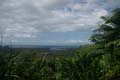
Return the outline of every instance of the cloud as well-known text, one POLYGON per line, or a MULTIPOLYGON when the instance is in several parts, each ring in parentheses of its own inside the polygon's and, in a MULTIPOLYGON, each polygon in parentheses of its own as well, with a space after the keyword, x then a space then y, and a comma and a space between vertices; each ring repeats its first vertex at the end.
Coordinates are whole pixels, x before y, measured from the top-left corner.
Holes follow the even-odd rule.
POLYGON ((82 39, 78 40, 76 40, 70 39, 72 40, 67 40, 63 43, 70 44, 77 44, 84 43, 88 43, 88 40, 80 40, 82 39))
MULTIPOLYGON (((10 36, 19 38, 34 38, 38 37, 37 34, 39 34, 41 32, 57 32, 82 31, 91 31, 96 28, 99 23, 103 23, 102 22, 99 18, 101 16, 109 14, 107 9, 112 8, 119 6, 120 2, 119 0, 118 1, 110 0, 105 0, 107 1, 101 0, 102 1, 98 0, 19 0, 21 1, 15 0, 0 0, 0 28, 1 28, 0 32, 4 32, 5 35, 10 37, 10 36)), ((71 39, 71 43, 77 42, 81 42, 79 41, 72 41, 71 39)))

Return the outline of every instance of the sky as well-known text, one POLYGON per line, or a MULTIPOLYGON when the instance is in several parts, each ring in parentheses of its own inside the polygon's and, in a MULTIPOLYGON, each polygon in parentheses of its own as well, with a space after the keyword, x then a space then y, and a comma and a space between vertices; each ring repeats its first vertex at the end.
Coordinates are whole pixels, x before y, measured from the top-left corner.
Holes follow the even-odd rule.
POLYGON ((112 9, 120 7, 120 0, 0 0, 0 34, 4 36, 3 40, 5 45, 6 44, 23 45, 73 45, 88 44, 90 43, 89 39, 95 28, 100 27, 98 26, 104 22, 100 19, 100 16, 104 16, 109 14, 112 10, 112 9))

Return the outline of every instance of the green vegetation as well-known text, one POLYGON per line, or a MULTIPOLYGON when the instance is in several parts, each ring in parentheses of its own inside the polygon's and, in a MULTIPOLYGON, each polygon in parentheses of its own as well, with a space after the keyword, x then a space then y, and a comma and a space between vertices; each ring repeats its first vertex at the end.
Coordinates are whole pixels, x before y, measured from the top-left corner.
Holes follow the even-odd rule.
POLYGON ((104 20, 105 24, 104 22, 99 28, 95 30, 93 35, 92 35, 90 39, 94 44, 81 46, 80 48, 71 50, 56 51, 52 51, 50 52, 45 50, 35 49, 12 49, 8 47, 0 47, 0 80, 120 80, 120 8, 114 9, 111 15, 100 17, 104 20), (69 58, 68 56, 69 54, 69 58))

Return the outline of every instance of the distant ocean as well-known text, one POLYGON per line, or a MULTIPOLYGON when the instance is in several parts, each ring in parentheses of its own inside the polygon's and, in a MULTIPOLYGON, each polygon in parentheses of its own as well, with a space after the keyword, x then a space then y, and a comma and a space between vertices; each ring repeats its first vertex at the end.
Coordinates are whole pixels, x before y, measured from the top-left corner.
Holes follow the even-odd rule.
POLYGON ((60 46, 48 45, 49 46, 45 45, 41 46, 42 45, 12 45, 12 48, 45 48, 51 50, 60 50, 69 49, 73 48, 71 49, 76 48, 80 47, 76 45, 68 46, 64 45, 66 46, 60 46))

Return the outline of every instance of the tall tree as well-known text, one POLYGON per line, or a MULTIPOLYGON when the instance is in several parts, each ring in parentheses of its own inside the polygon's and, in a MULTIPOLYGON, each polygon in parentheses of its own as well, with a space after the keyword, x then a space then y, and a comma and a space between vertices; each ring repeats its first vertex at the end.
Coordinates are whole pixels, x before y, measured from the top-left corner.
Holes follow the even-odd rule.
POLYGON ((115 46, 111 45, 116 42, 118 42, 118 41, 120 38, 120 8, 116 8, 118 9, 114 9, 112 12, 112 14, 110 14, 107 16, 103 16, 100 18, 104 20, 104 22, 100 27, 95 30, 94 29, 94 33, 91 37, 90 40, 96 44, 99 44, 103 46, 101 47, 105 47, 106 44, 110 43, 112 44, 108 46, 112 48, 115 46))
POLYGON ((3 36, 4 33, 4 31, 3 27, 0 27, 0 44, 2 47, 3 41, 4 34, 3 36))
POLYGON ((110 70, 108 67, 108 70, 105 76, 107 77, 105 78, 109 78, 104 80, 119 80, 120 78, 120 76, 117 74, 120 74, 120 72, 118 72, 120 69, 120 8, 117 8, 113 10, 112 13, 111 13, 107 16, 103 16, 100 18, 104 20, 104 23, 99 27, 95 30, 94 29, 94 34, 92 35, 90 39, 93 43, 98 44, 103 51, 104 51, 103 56, 103 57, 107 58, 108 54, 109 56, 108 63, 110 66, 110 70), (104 54, 108 53, 107 54, 107 55, 104 54), (111 71, 112 73, 112 74, 110 73, 111 71), (117 65, 117 69, 116 67, 117 65))

